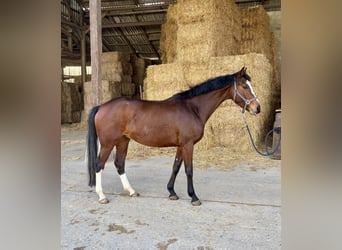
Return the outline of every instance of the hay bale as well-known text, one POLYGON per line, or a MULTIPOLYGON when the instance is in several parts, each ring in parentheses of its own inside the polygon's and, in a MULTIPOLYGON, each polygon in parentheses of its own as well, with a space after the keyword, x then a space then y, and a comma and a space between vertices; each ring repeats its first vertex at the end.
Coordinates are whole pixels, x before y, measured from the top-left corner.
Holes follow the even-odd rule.
POLYGON ((177 63, 171 63, 173 64, 152 65, 147 68, 147 73, 146 77, 144 81, 144 99, 149 100, 162 100, 168 98, 174 94, 187 89, 188 87, 184 78, 183 69, 181 64, 177 63))
POLYGON ((212 56, 234 55, 239 54, 240 50, 239 44, 241 37, 240 13, 238 8, 232 0, 209 0, 204 2, 200 2, 195 0, 180 1, 169 9, 166 22, 162 29, 161 44, 162 59, 164 63, 177 62, 194 63, 204 63, 212 56))
POLYGON ((130 55, 131 54, 122 52, 115 51, 113 52, 105 52, 101 54, 101 64, 108 63, 116 62, 118 61, 125 62, 129 62, 130 60, 130 55))
MULTIPOLYGON (((110 81, 106 80, 102 80, 101 84, 102 92, 101 94, 102 96, 101 104, 112 99, 118 97, 122 96, 121 86, 121 82, 110 81)), ((83 98, 84 102, 84 111, 82 114, 81 120, 82 122, 86 122, 87 121, 90 110, 92 109, 94 105, 93 100, 93 95, 92 82, 90 81, 84 83, 84 94, 83 98)))
POLYGON ((241 39, 240 54, 257 53, 261 53, 266 55, 272 65, 274 64, 274 59, 272 51, 274 48, 274 41, 272 44, 272 34, 270 30, 270 19, 262 5, 241 9, 242 30, 241 39))
POLYGON ((276 61, 276 49, 274 33, 270 31, 270 18, 262 6, 251 7, 241 10, 242 20, 242 33, 240 51, 241 54, 255 53, 259 53, 263 54, 267 57, 269 61, 272 66, 272 88, 269 90, 272 94, 273 98, 271 101, 273 106, 280 102, 280 87, 279 70, 276 61))
POLYGON ((205 63, 181 63, 182 66, 184 74, 184 79, 186 83, 186 88, 192 87, 207 80, 210 76, 209 71, 209 64, 205 63))
POLYGON ((82 109, 83 109, 83 105, 82 98, 80 90, 81 90, 81 83, 62 82, 61 103, 61 122, 64 123, 75 123, 80 122, 80 118, 82 109))
MULTIPOLYGON (((215 77, 220 75, 229 74, 239 71, 243 66, 247 66, 247 73, 251 76, 253 87, 260 101, 262 109, 261 113, 254 117, 248 117, 250 114, 246 114, 251 131, 258 146, 262 147, 265 134, 272 125, 272 120, 273 108, 271 103, 272 97, 271 93, 272 85, 272 71, 271 67, 265 55, 253 53, 245 55, 222 57, 214 57, 210 59, 209 66, 211 76, 215 77)), ((212 145, 230 148, 237 148, 242 152, 251 153, 253 150, 250 144, 248 135, 245 129, 241 114, 241 108, 236 105, 233 101, 229 100, 223 103, 214 113, 209 119, 205 129, 205 134, 198 147, 206 150, 212 145)))
POLYGON ((132 97, 137 99, 141 99, 143 98, 142 93, 145 75, 146 75, 146 70, 147 66, 151 64, 151 61, 146 59, 135 57, 137 56, 131 56, 132 68, 133 68, 132 83, 136 84, 135 85, 135 93, 132 97))
POLYGON ((225 16, 228 19, 234 18, 238 19, 239 18, 234 16, 239 12, 237 6, 234 1, 230 0, 209 0, 205 1, 191 0, 180 0, 177 2, 178 12, 178 20, 179 24, 187 24, 197 22, 202 22, 206 20, 212 19, 216 17, 222 18, 224 14, 229 14, 225 16))
POLYGON ((175 61, 177 48, 177 33, 178 29, 177 18, 178 20, 177 13, 177 5, 169 5, 167 13, 167 21, 163 24, 161 29, 160 46, 161 58, 163 63, 172 63, 175 61))

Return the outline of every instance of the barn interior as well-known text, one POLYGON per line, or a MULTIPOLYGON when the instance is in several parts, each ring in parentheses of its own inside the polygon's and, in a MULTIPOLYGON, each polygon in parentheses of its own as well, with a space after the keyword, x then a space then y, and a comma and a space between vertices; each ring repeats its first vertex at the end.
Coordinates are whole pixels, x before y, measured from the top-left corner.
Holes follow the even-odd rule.
MULTIPOLYGON (((225 74, 231 74, 246 66, 252 79, 255 90, 262 103, 263 111, 257 118, 249 119, 252 133, 258 146, 263 146, 265 134, 274 126, 276 110, 281 109, 281 58, 280 54, 281 38, 281 0, 264 0, 210 0, 206 1, 186 0, 131 0, 109 1, 100 1, 101 43, 100 63, 101 67, 100 83, 101 87, 100 103, 116 97, 123 96, 139 99, 160 100, 180 91, 185 90, 210 78, 225 74)), ((61 64, 62 70, 61 83, 62 97, 61 124, 78 124, 80 128, 85 125, 89 111, 94 104, 91 71, 91 13, 89 0, 61 0, 61 64)), ((215 112, 208 122, 204 137, 197 147, 203 151, 223 147, 241 153, 252 153, 252 148, 249 143, 239 109, 230 101, 226 101, 215 112)), ((138 152, 146 152, 144 148, 134 144, 132 150, 138 152)))

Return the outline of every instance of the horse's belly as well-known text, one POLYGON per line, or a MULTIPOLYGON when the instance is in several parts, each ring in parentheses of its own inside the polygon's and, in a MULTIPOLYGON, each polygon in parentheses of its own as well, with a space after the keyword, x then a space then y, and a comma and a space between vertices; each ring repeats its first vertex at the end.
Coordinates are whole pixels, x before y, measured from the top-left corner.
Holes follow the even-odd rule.
POLYGON ((171 129, 167 126, 163 127, 159 126, 160 127, 152 127, 145 126, 137 130, 129 132, 128 130, 126 136, 136 141, 141 144, 148 146, 157 147, 165 147, 178 146, 179 144, 179 134, 176 129, 171 129))

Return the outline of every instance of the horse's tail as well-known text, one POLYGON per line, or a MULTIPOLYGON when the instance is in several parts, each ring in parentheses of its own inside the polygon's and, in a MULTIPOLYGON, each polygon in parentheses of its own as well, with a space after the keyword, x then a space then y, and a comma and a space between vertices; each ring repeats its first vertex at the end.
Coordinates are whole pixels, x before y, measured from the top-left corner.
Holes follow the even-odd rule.
POLYGON ((97 140, 98 138, 95 125, 95 116, 98 111, 99 107, 100 106, 94 106, 89 114, 88 123, 87 145, 88 160, 89 186, 95 186, 96 184, 96 173, 98 166, 98 162, 97 158, 98 154, 98 149, 97 140))

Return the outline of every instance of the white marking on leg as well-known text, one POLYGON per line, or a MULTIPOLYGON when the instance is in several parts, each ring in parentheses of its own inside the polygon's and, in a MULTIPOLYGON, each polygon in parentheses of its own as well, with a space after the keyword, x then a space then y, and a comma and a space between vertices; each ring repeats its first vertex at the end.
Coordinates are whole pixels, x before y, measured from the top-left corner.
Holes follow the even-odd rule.
POLYGON ((125 173, 121 175, 120 176, 120 177, 123 187, 124 190, 129 192, 131 194, 129 195, 133 195, 135 192, 135 191, 131 186, 129 182, 125 173))
POLYGON ((105 199, 106 198, 103 192, 102 187, 102 171, 104 170, 100 170, 100 172, 96 173, 96 192, 99 196, 99 200, 105 199))
POLYGON ((101 148, 101 144, 99 140, 97 140, 98 150, 98 156, 99 156, 101 148))

